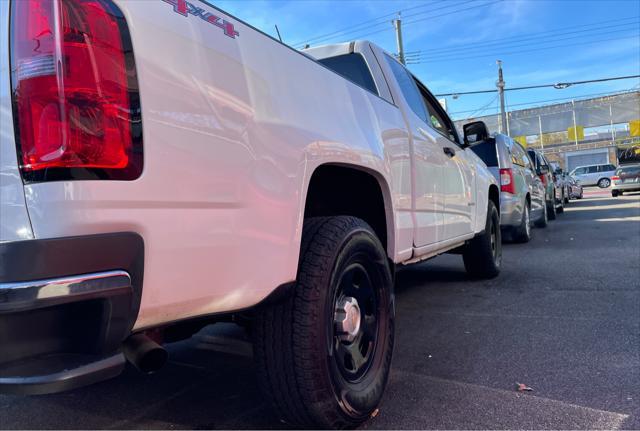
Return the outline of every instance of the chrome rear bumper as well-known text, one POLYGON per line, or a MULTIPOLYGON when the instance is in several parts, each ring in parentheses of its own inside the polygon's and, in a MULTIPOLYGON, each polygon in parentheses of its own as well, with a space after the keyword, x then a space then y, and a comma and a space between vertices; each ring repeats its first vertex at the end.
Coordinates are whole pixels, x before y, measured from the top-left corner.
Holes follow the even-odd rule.
POLYGON ((35 394, 58 392, 101 381, 118 375, 125 367, 125 359, 120 351, 123 340, 130 335, 138 313, 141 295, 144 255, 144 246, 141 236, 131 233, 111 234, 0 243, 0 393, 35 394))

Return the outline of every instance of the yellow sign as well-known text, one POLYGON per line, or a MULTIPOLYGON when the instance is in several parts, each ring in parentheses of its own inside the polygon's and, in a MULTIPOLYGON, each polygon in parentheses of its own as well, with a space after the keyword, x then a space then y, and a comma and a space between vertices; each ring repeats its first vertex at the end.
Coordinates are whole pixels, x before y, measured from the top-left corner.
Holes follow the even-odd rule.
POLYGON ((521 146, 525 148, 527 147, 526 136, 516 136, 512 138, 521 145, 521 146))
POLYGON ((634 120, 629 122, 630 137, 631 136, 640 136, 640 119, 636 120, 634 120))
POLYGON ((584 140, 584 127, 582 126, 576 126, 575 130, 574 127, 569 127, 567 130, 568 134, 568 138, 570 141, 574 141, 578 140, 579 141, 584 140), (577 139, 576 136, 576 130, 577 132, 577 139))

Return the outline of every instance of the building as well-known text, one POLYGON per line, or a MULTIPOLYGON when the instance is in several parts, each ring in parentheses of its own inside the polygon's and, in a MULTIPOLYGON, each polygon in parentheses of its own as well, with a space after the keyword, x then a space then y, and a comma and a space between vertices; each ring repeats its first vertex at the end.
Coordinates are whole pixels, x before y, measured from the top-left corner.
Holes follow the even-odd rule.
MULTIPOLYGON (((605 96, 512 111, 507 113, 507 121, 506 128, 510 136, 525 146, 542 150, 551 159, 558 161, 567 171, 582 165, 606 163, 640 162, 640 91, 634 90, 605 96)), ((491 133, 500 130, 500 114, 492 115, 455 121, 460 130, 463 124, 473 121, 485 121, 491 133)))

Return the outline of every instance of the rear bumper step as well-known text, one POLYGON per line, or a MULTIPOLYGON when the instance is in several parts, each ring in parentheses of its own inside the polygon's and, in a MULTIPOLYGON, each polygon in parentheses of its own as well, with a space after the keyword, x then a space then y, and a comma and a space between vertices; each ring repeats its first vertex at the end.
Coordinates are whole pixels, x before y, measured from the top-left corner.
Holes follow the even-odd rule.
POLYGON ((142 238, 136 234, 124 233, 40 240, 0 243, 0 393, 37 394, 57 392, 90 384, 116 376, 124 369, 125 360, 121 350, 122 342, 129 336, 138 314, 142 287, 143 245, 142 238))
MULTIPOLYGON (((77 356, 73 355, 62 355, 55 357, 47 356, 40 358, 34 358, 23 363, 14 375, 0 378, 0 392, 7 394, 32 395, 55 393, 73 389, 102 381, 118 376, 124 369, 126 362, 123 354, 119 353, 106 358, 93 357, 88 355, 77 356), (79 363, 74 368, 51 369, 53 364, 66 364, 62 367, 66 367, 73 362, 79 363)), ((4 372, 11 374, 11 367, 7 367, 4 372)))

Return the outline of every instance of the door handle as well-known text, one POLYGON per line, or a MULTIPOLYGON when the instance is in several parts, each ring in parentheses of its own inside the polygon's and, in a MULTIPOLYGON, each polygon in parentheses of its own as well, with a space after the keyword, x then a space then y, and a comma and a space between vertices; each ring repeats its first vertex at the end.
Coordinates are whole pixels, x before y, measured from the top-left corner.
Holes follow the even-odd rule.
POLYGON ((446 155, 450 157, 454 157, 456 152, 455 151, 453 148, 449 147, 443 147, 443 151, 446 155))

